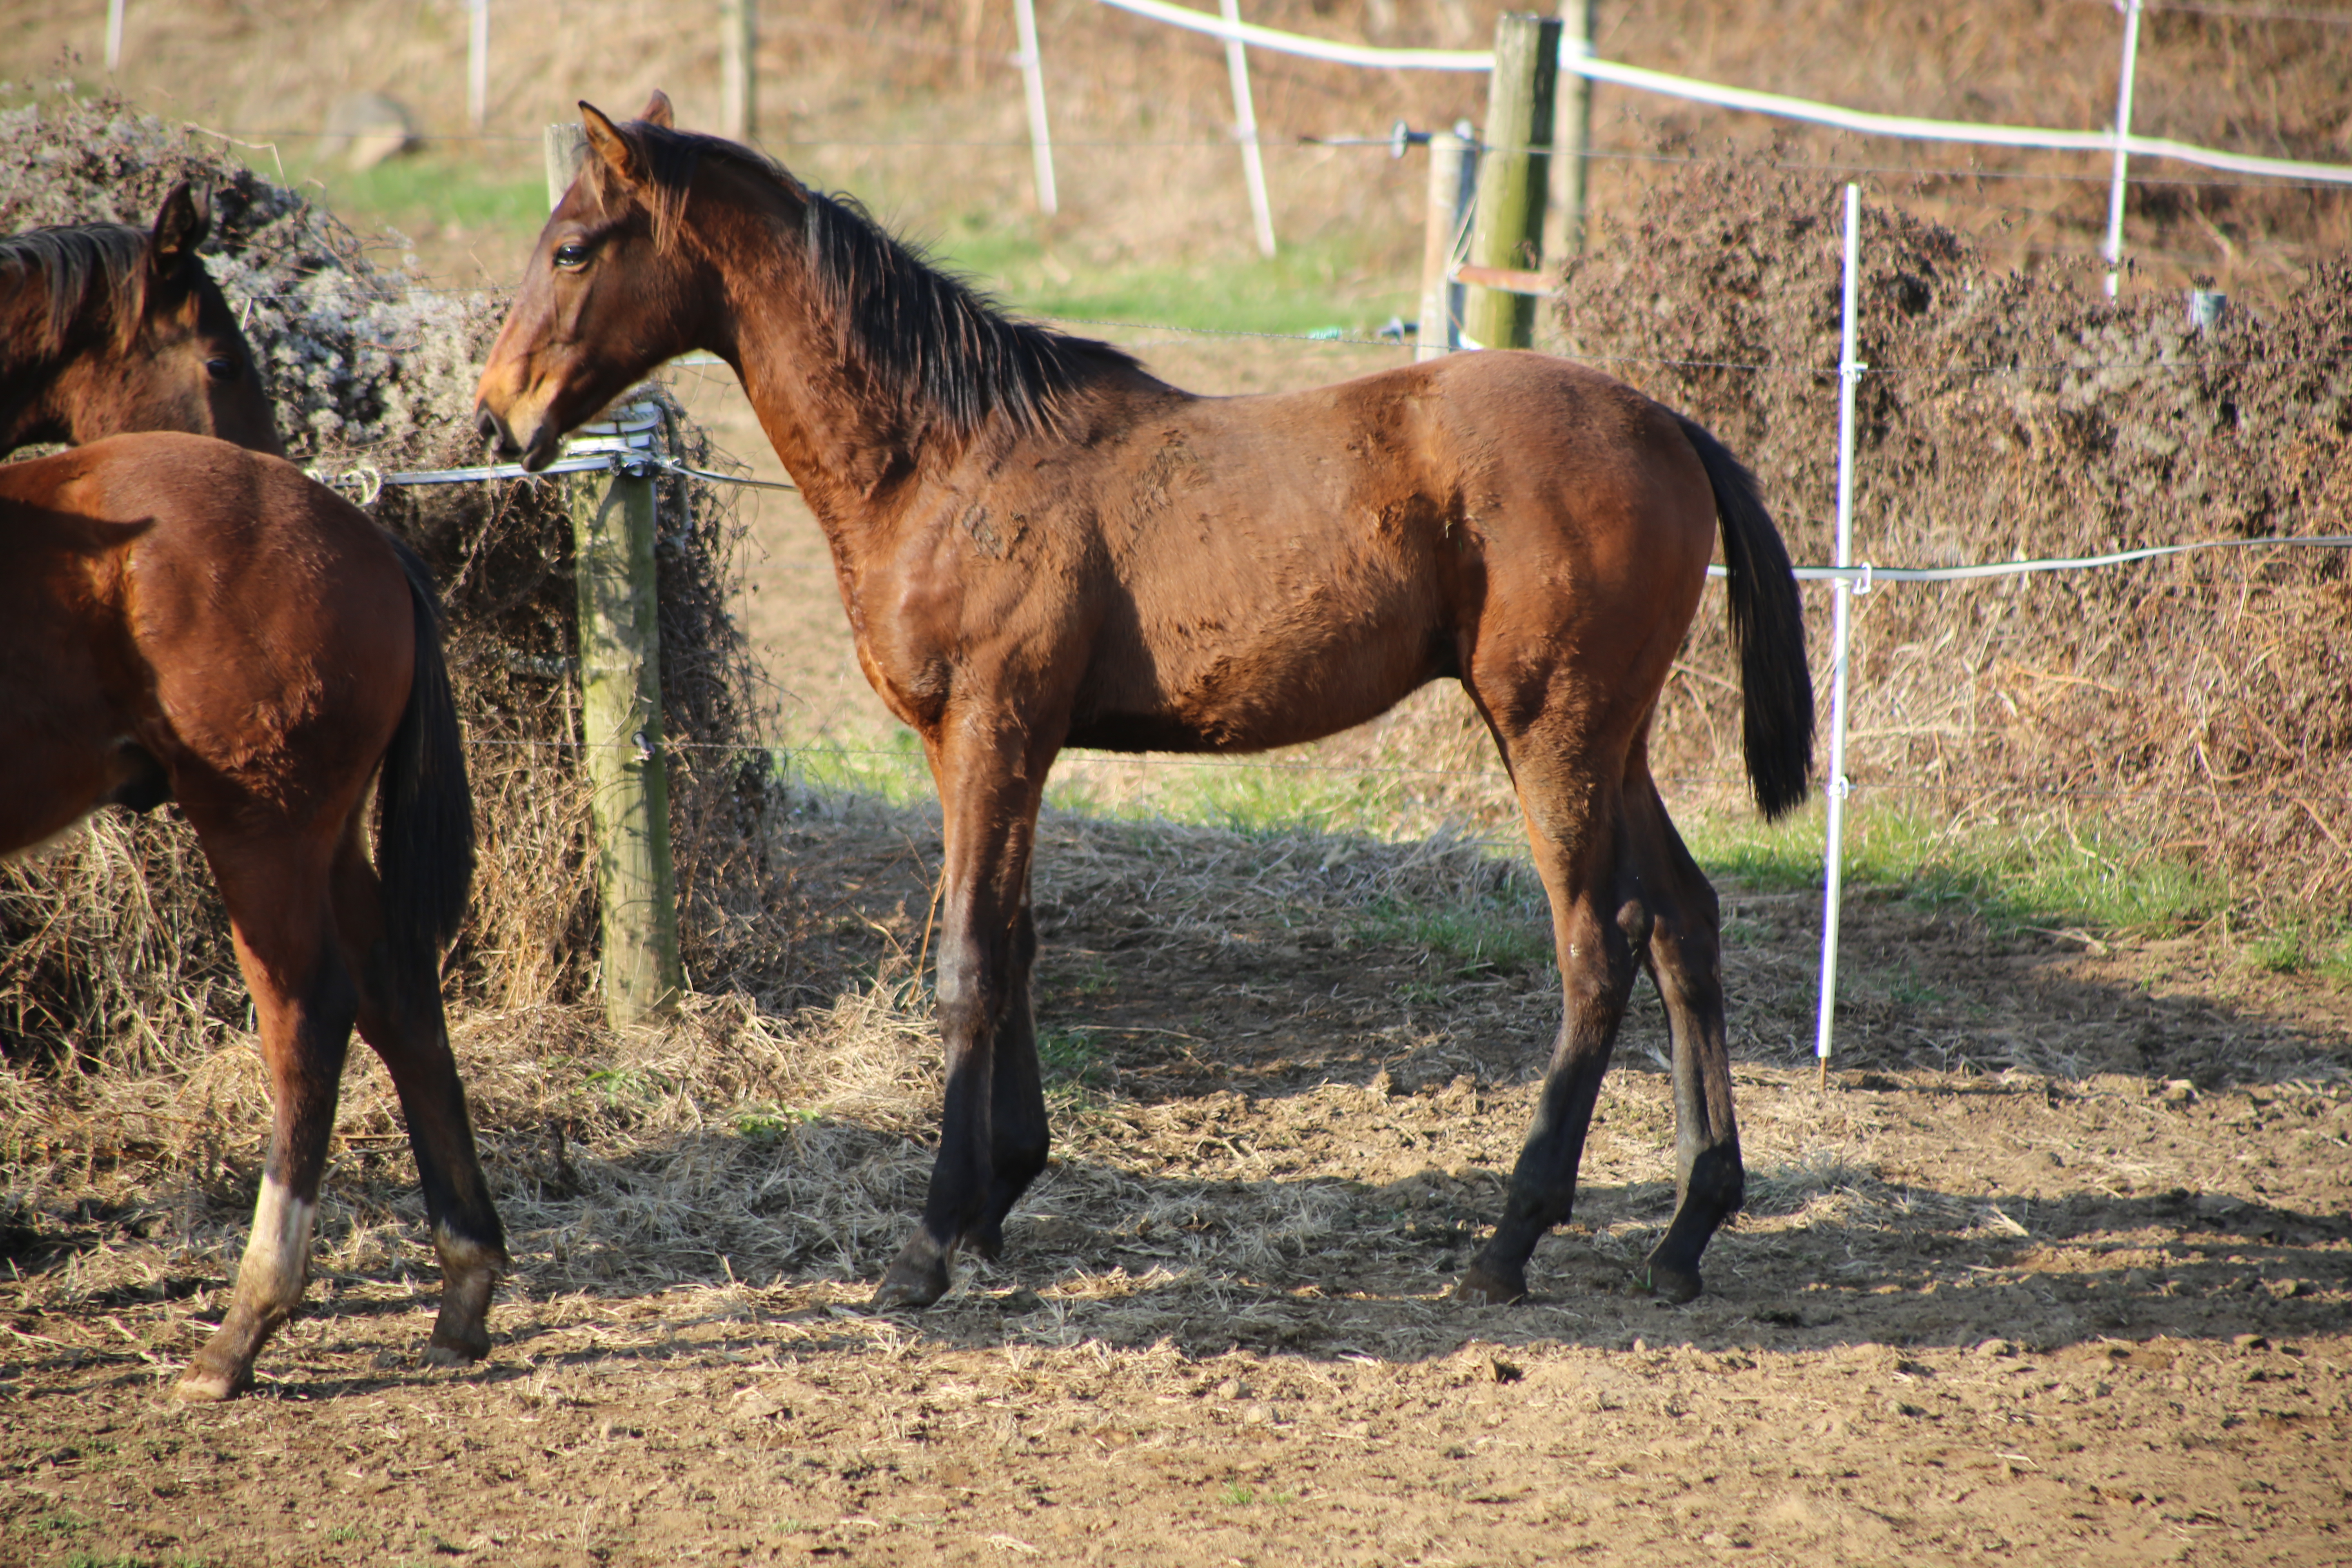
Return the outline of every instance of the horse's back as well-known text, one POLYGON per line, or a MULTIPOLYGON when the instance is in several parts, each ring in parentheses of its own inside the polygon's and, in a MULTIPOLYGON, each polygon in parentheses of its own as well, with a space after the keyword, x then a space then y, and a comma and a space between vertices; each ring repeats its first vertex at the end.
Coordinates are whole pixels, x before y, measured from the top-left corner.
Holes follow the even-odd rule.
POLYGON ((1303 392, 1222 399, 1169 399, 1138 419, 1097 477, 1110 605, 1078 711, 1083 743, 1250 748, 1301 741, 1370 718, 1429 679, 1463 675, 1479 649, 1524 666, 1541 649, 1574 645, 1643 650, 1678 643, 1696 604, 1715 532, 1715 509, 1705 469, 1669 412, 1612 377, 1548 355, 1484 353, 1407 366, 1303 392))
POLYGON ((415 625, 404 578, 390 546, 367 517, 283 461, 207 437, 156 433, 116 437, 28 463, 0 466, 0 496, 16 514, 0 532, 0 558, 27 587, 0 591, 22 615, 7 636, 18 657, 30 657, 32 636, 68 638, 84 647, 100 693, 41 703, 51 717, 109 724, 158 759, 184 800, 190 787, 298 806, 310 784, 288 774, 301 757, 336 753, 377 757, 406 702, 415 625))

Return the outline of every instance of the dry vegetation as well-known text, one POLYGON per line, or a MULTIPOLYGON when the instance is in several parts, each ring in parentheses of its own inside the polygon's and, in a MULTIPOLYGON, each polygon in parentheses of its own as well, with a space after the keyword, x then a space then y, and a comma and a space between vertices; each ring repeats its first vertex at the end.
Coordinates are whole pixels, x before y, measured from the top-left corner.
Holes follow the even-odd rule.
MULTIPOLYGON (((2340 1554, 2352 1395, 2341 993, 2251 973, 2194 940, 2110 949, 1867 890, 1850 915, 1841 1093, 1810 1090, 1814 900, 1728 892, 1728 982, 1752 1213, 1709 1254, 1712 1293, 1670 1312, 1630 1288, 1670 1203, 1669 1097, 1650 1015, 1633 1018, 1589 1152, 1579 1223, 1538 1257, 1539 1300, 1469 1313, 1442 1298, 1490 1215, 1559 1016, 1532 885, 1457 833, 1504 810, 1487 745, 1424 701, 1333 753, 1406 763, 1391 839, 1049 818, 1040 834, 1040 1016, 1059 1142, 1001 1267, 913 1322, 856 1303, 914 1210, 940 1087, 922 972, 937 815, 835 793, 772 791, 735 766, 764 700, 729 612, 736 525, 721 496, 663 556, 689 970, 701 991, 671 1027, 615 1034, 582 1006, 594 933, 567 750, 571 582, 553 503, 530 488, 392 494, 378 510, 441 571, 487 851, 475 922, 452 968, 459 1052, 519 1270, 475 1373, 412 1364, 434 1285, 420 1204, 389 1087, 354 1058, 322 1215, 314 1310, 265 1359, 262 1393, 226 1412, 175 1414, 152 1398, 200 1340, 250 1207, 266 1089, 206 877, 170 823, 105 821, 0 892, 0 1562, 1875 1561, 2005 1551, 2023 1562, 2323 1560, 2340 1554)), ((1983 558, 2201 534, 2312 531, 2346 504, 2343 205, 2305 193, 2139 186, 2148 277, 2210 272, 2241 293, 2223 334, 2189 340, 2168 292, 2109 309, 2049 258, 2092 245, 2102 215, 2060 160, 1880 184, 1864 506, 1888 560, 1983 558)), ((1857 773, 1926 781, 1954 815, 2010 813, 2027 781, 2129 797, 2151 837, 2183 829, 2266 897, 2340 910, 2347 856, 2341 566, 2257 555, 2065 587, 1886 593, 1864 601, 1857 773)), ((457 416, 493 303, 414 290, 181 116, 237 131, 301 130, 344 91, 401 84, 431 127, 462 123, 462 5, 132 5, 129 79, 172 123, 0 122, 0 216, 142 216, 172 173, 211 170, 236 192, 226 270, 319 460, 388 468, 470 452, 457 416)), ((1828 513, 1823 372, 1834 352, 1831 182, 1776 165, 1864 155, 1606 94, 1592 257, 1569 278, 1559 331, 1720 427, 1762 470, 1801 558, 1819 558, 1828 513)), ((2105 6, 1604 8, 1601 52, 1620 58, 1875 108, 2011 121, 2095 124, 2109 111, 2114 24, 2105 6)), ((1026 199, 1004 5, 816 4, 769 20, 770 143, 890 210, 1026 199)), ((1244 247, 1217 52, 1085 3, 1045 6, 1066 216, 1043 234, 1075 265, 1244 247)), ((2153 132, 2294 156, 2341 158, 2346 31, 2167 13, 2150 17, 2140 122, 2153 132)), ((631 106, 658 81, 698 124, 715 113, 714 48, 667 10, 500 5, 493 131, 524 136, 579 95, 631 106)), ((1365 237, 1362 273, 1411 270, 1419 172, 1358 151, 1286 151, 1274 161, 1285 232, 1365 237)), ((1474 88, 1259 58, 1260 112, 1274 135, 1477 110, 1474 88)), ((1474 47, 1492 7, 1249 4, 1252 16, 1309 32, 1474 47)), ((1718 777, 1712 605, 1667 719, 1675 766, 1718 777)), ((94 9, 0 4, 21 75, 67 40, 95 51, 94 9)))
MULTIPOLYGON (((1850 773, 1859 784, 1933 815, 1997 823, 2063 816, 2221 875, 2273 918, 2334 917, 2352 905, 2352 552, 2281 548, 2236 551, 2046 578, 1885 588, 1855 602, 1850 773)), ((2173 294, 2134 291, 2111 303, 2062 274, 2000 272, 1959 234, 1885 205, 1864 205, 1854 558, 1916 567, 2083 556, 2178 542, 2352 533, 2352 271, 2339 259, 2200 333, 2173 294)), ((1799 561, 1831 560, 1834 537, 1841 228, 1836 208, 1811 182, 1754 164, 1685 174, 1653 191, 1636 216, 1605 225, 1590 256, 1570 268, 1557 308, 1565 353, 1601 363, 1707 423, 1758 469, 1799 561)), ((1720 619, 1704 616, 1661 728, 1670 771, 1720 773, 1738 715, 1720 619)), ((1814 596, 1816 651, 1827 648, 1827 595, 1814 596)))

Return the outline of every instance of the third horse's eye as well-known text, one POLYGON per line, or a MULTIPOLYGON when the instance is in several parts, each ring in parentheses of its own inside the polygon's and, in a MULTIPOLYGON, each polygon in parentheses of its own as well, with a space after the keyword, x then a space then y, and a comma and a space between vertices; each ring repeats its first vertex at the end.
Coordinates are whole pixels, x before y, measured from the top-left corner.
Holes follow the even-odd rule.
POLYGON ((229 382, 237 378, 238 365, 235 359, 228 357, 213 357, 205 361, 205 368, 209 377, 215 382, 229 382))
POLYGON ((583 244, 574 241, 559 245, 552 255, 556 266, 568 269, 575 269, 585 264, 589 255, 589 248, 583 244))

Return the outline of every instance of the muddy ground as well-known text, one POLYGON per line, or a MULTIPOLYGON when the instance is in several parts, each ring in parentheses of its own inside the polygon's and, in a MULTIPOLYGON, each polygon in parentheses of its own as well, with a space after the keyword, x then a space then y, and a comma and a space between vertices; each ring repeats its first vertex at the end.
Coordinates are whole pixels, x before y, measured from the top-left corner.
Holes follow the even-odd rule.
MULTIPOLYGON (((1527 885, 1460 847, 1152 827, 1056 815, 1040 834, 1038 1009, 1057 1116, 1057 1160, 1010 1227, 1010 1249, 926 1314, 873 1317, 861 1305, 919 1196, 938 1063, 911 985, 939 844, 930 814, 810 799, 788 837, 821 916, 798 934, 795 996, 698 1010, 704 1045, 606 1037, 574 1018, 534 1061, 595 1085, 597 1114, 539 1117, 510 1084, 528 1029, 475 1017, 458 1030, 518 1258, 483 1365, 451 1374, 418 1364, 437 1285, 377 1068, 355 1063, 310 1310, 265 1353, 259 1390, 228 1407, 180 1408, 165 1392, 216 1313, 251 1194, 259 1123, 223 1131, 231 1152, 199 1169, 59 1131, 43 1162, 14 1157, 0 1298, 0 1563, 50 1564, 871 1563, 1460 1563, 1641 1561, 2321 1563, 2352 1555, 2352 1004, 2340 990, 2252 968, 2221 939, 2134 946, 1988 927, 1970 914, 1865 888, 1848 912, 1840 1064, 1823 1092, 1810 1066, 1817 900, 1726 889, 1727 966, 1751 1203, 1707 1254, 1707 1294, 1677 1309, 1643 1294, 1634 1270, 1672 1205, 1670 1102, 1654 997, 1640 993, 1594 1127, 1577 1219, 1538 1252, 1529 1302, 1470 1309, 1446 1293, 1495 1213, 1559 1006, 1527 885), (1473 953, 1415 940, 1410 911, 1452 896, 1498 934, 1473 953)), ((874 731, 839 677, 839 610, 807 539, 777 533, 754 615, 780 678, 841 734, 874 731)))

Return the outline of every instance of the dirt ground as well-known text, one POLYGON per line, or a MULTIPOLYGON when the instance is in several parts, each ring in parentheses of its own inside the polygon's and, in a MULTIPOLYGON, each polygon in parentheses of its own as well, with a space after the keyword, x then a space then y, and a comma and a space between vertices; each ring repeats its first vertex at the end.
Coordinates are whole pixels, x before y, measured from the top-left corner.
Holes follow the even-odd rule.
MULTIPOLYGON (((310 1310, 265 1352, 258 1392, 227 1407, 179 1408, 164 1394, 217 1312, 253 1188, 249 1158, 202 1173, 144 1168, 132 1152, 15 1164, 0 1235, 0 1564, 155 1564, 1087 1562, 1168 1564, 1611 1562, 2335 1563, 2352 1552, 2352 1004, 2319 983, 2259 973, 2211 941, 2131 946, 1987 928, 1971 916, 1864 888, 1848 911, 1838 1068, 1822 1091, 1810 1063, 1818 900, 1726 889, 1727 966, 1750 1206, 1707 1254, 1707 1293, 1681 1308, 1642 1294, 1633 1272, 1672 1205, 1671 1109, 1655 998, 1639 994, 1586 1155, 1577 1218, 1538 1252, 1529 1302, 1470 1309, 1446 1294, 1497 1207, 1559 1006, 1527 883, 1465 845, 1160 827, 1056 814, 1040 830, 1037 1009, 1056 1114, 1056 1161, 1009 1227, 1009 1252, 922 1315, 869 1316, 861 1305, 919 1202, 939 1064, 912 984, 939 843, 933 813, 810 798, 786 837, 824 918, 795 936, 802 1011, 699 1004, 708 1047, 596 1036, 560 1060, 638 1119, 537 1124, 510 1108, 497 1018, 459 1026, 519 1268, 493 1313, 493 1355, 458 1373, 420 1366, 437 1282, 378 1069, 354 1065, 310 1310), (1449 894, 1487 912, 1491 950, 1432 951, 1399 915, 1449 894)), ((763 496, 752 620, 804 732, 877 733, 814 537, 763 496)), ((1232 389, 1276 374, 1244 344, 1173 375, 1232 389)), ((714 408, 724 445, 773 465, 714 408)))

